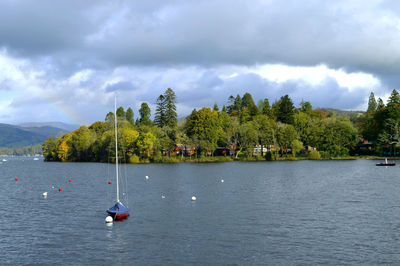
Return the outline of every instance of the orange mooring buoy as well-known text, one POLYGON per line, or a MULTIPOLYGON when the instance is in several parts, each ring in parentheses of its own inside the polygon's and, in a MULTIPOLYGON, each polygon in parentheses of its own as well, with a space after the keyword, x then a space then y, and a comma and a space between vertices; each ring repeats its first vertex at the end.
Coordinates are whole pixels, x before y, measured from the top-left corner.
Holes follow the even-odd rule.
POLYGON ((67 181, 72 182, 72 180, 70 179, 67 181))
POLYGON ((16 178, 15 177, 15 181, 18 181, 20 179, 16 178))
POLYGON ((112 184, 112 182, 110 181, 108 181, 108 184, 112 184))
POLYGON ((60 193, 62 190, 62 188, 60 186, 58 190, 60 193))

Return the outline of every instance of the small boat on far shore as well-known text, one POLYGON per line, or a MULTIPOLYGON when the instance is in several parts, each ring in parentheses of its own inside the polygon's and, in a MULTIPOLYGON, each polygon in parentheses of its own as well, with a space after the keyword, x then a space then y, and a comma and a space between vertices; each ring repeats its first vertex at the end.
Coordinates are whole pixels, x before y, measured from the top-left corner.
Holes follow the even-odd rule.
POLYGON ((388 163, 387 158, 385 158, 385 162, 375 164, 377 165, 375 166, 394 166, 397 164, 393 161, 394 162, 389 162, 388 163))

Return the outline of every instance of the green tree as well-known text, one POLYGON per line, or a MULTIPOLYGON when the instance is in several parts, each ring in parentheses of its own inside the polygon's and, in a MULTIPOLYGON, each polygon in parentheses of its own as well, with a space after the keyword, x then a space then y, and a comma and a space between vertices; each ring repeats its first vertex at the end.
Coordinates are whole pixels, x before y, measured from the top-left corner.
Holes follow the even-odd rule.
POLYGON ((292 145, 295 140, 298 140, 298 135, 295 129, 292 125, 288 124, 278 123, 276 133, 277 131, 277 141, 280 147, 287 153, 288 149, 291 148, 292 145))
POLYGON ((319 146, 324 150, 328 152, 333 156, 344 156, 349 154, 349 150, 353 148, 357 141, 357 131, 349 120, 348 118, 342 117, 337 118, 329 118, 322 121, 324 128, 322 142, 319 146))
POLYGON ((227 113, 230 114, 234 111, 234 104, 235 100, 234 96, 231 95, 230 97, 229 95, 227 109, 227 113))
POLYGON ((109 112, 109 114, 108 112, 105 118, 105 121, 109 123, 114 123, 115 117, 114 113, 113 112, 109 112))
POLYGON ((276 133, 277 142, 280 148, 287 154, 288 149, 291 148, 295 140, 298 140, 298 135, 295 129, 292 125, 288 124, 278 123, 276 133))
POLYGON ((128 122, 132 125, 134 125, 134 114, 133 110, 129 107, 126 112, 126 118, 128 122))
POLYGON ((239 144, 240 150, 237 154, 236 157, 242 149, 246 150, 245 154, 248 156, 252 156, 254 151, 254 149, 258 143, 259 136, 258 134, 257 127, 253 121, 242 124, 239 129, 239 144))
POLYGON ((275 120, 277 120, 278 114, 279 116, 279 111, 281 100, 278 100, 276 101, 272 104, 271 111, 272 118, 275 120))
POLYGON ((400 121, 394 119, 388 118, 384 123, 384 130, 379 134, 378 139, 379 143, 385 145, 389 145, 390 147, 390 154, 393 155, 393 147, 397 144, 400 137, 400 121))
POLYGON ((227 133, 230 132, 232 125, 232 119, 227 112, 221 111, 219 114, 219 119, 222 130, 220 132, 218 140, 218 146, 223 147, 229 146, 232 144, 231 139, 232 136, 227 133))
POLYGON ((263 148, 268 146, 270 147, 274 144, 275 138, 274 122, 269 119, 266 115, 259 115, 254 118, 254 125, 258 131, 258 142, 261 146, 261 156, 263 156, 263 148))
POLYGON ((125 119, 126 119, 126 114, 123 107, 119 107, 116 112, 118 118, 125 119))
POLYGON ((208 150, 214 151, 217 146, 217 142, 220 135, 221 130, 222 130, 218 114, 219 112, 213 111, 209 108, 203 108, 198 111, 193 110, 191 114, 186 119, 185 128, 184 126, 186 135, 192 139, 193 143, 199 145, 208 150))
POLYGON ((162 127, 166 124, 166 112, 165 99, 164 95, 161 95, 157 98, 156 107, 154 122, 157 126, 162 127))
POLYGON ((187 151, 187 147, 192 144, 188 136, 181 130, 177 133, 176 140, 177 145, 179 144, 181 148, 181 154, 180 152, 181 158, 182 161, 185 151, 187 151))
POLYGON ((312 111, 312 107, 311 103, 307 101, 305 103, 302 99, 302 102, 300 104, 300 112, 304 112, 306 113, 312 111))
POLYGON ((213 111, 217 111, 218 113, 219 109, 217 103, 215 103, 213 107, 213 111))
POLYGON ((258 109, 254 102, 254 101, 250 93, 245 93, 242 99, 242 108, 246 108, 249 112, 249 115, 252 117, 258 114, 258 109))
POLYGON ((171 153, 176 147, 175 142, 170 138, 166 135, 160 139, 160 145, 163 150, 167 151, 168 155, 169 158, 171 153))
POLYGON ((298 113, 294 114, 293 119, 294 117, 294 121, 293 125, 298 133, 301 141, 309 146, 311 142, 310 139, 312 127, 313 122, 311 116, 307 113, 303 112, 298 113))
POLYGON ((304 147, 302 142, 296 139, 296 140, 293 141, 291 145, 292 153, 293 156, 295 156, 297 152, 303 149, 304 147))
POLYGON ((398 105, 396 106, 400 105, 400 96, 398 92, 394 89, 391 94, 391 95, 388 100, 387 106, 390 107, 394 107, 392 106, 398 105))
POLYGON ((376 111, 377 107, 377 103, 373 92, 372 91, 369 97, 367 113, 372 113, 376 111))
POLYGON ((120 144, 129 156, 132 156, 137 148, 136 145, 137 140, 139 137, 139 132, 135 130, 126 128, 125 128, 121 130, 120 144))
POLYGON ((303 135, 304 139, 302 139, 305 144, 317 148, 318 150, 322 150, 323 148, 324 141, 325 135, 325 125, 324 120, 321 120, 315 119, 310 121, 306 121, 304 125, 307 127, 306 136, 303 135))
POLYGON ((385 107, 385 105, 382 99, 380 98, 378 98, 377 107, 376 109, 379 110, 385 107))
POLYGON ((141 108, 139 109, 140 119, 139 121, 140 125, 151 125, 151 121, 150 117, 151 115, 151 111, 147 103, 145 102, 144 101, 141 105, 141 108))
POLYGON ((90 131, 88 127, 84 126, 81 126, 81 127, 73 132, 72 133, 71 141, 72 151, 72 155, 71 153, 72 160, 77 161, 89 161, 92 159, 90 149, 92 145, 95 141, 96 139, 96 135, 94 132, 90 131))
POLYGON ((266 99, 260 101, 260 104, 259 109, 260 109, 262 114, 269 116, 267 117, 272 117, 272 112, 270 104, 268 98, 264 98, 266 99))
POLYGON ((153 149, 156 138, 151 132, 147 132, 147 133, 140 134, 137 140, 137 146, 139 153, 145 157, 148 157, 149 155, 151 150, 153 149))
POLYGON ((56 140, 50 135, 43 144, 42 147, 43 154, 45 162, 46 161, 54 161, 58 160, 57 152, 57 148, 58 144, 56 140))
POLYGON ((177 123, 176 100, 176 96, 174 91, 170 88, 168 88, 164 94, 165 102, 165 120, 166 118, 165 125, 166 125, 172 128, 176 128, 177 127, 177 123))
POLYGON ((239 117, 240 121, 241 124, 245 123, 249 121, 251 121, 252 118, 250 113, 248 109, 247 108, 243 108, 239 113, 239 117))
POLYGON ((295 107, 294 106, 292 101, 288 95, 284 95, 286 96, 282 96, 280 100, 278 112, 277 117, 278 121, 283 122, 281 123, 293 124, 294 120, 295 107))
POLYGON ((234 102, 233 106, 232 111, 240 111, 242 107, 242 97, 241 99, 240 95, 237 95, 234 101, 234 102))

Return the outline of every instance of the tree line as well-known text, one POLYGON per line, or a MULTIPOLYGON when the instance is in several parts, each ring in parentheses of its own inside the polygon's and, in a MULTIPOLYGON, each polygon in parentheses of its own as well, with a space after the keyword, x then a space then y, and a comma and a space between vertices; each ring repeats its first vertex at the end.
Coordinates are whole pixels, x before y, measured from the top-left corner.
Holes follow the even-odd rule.
POLYGON ((360 131, 362 135, 368 142, 370 145, 363 152, 370 153, 392 155, 398 155, 396 148, 399 150, 398 146, 400 137, 400 96, 397 90, 394 89, 385 105, 381 98, 376 99, 373 92, 370 94, 367 111, 359 122, 360 126, 360 131))
POLYGON ((0 147, 0 153, 1 155, 16 156, 32 156, 43 153, 42 152, 42 145, 40 144, 36 144, 38 145, 32 145, 21 147, 15 147, 11 148, 5 147, 0 147))
POLYGON ((89 161, 106 162, 115 157, 114 130, 114 115, 117 115, 118 125, 119 155, 125 162, 161 162, 183 160, 218 155, 235 159, 254 158, 271 160, 283 157, 293 158, 311 155, 300 153, 307 147, 313 156, 326 158, 351 155, 354 151, 360 136, 360 129, 366 129, 366 124, 371 122, 367 118, 375 115, 378 111, 367 111, 364 118, 352 121, 348 118, 325 112, 318 108, 314 109, 310 102, 302 101, 297 109, 291 98, 286 94, 271 105, 268 98, 259 100, 256 105, 250 93, 228 97, 226 105, 221 108, 216 104, 212 108, 206 107, 195 109, 186 118, 179 122, 176 109, 177 99, 174 91, 169 88, 156 99, 156 109, 152 121, 150 107, 144 101, 141 105, 137 119, 130 107, 125 111, 122 106, 117 109, 116 114, 109 112, 103 121, 96 122, 88 127, 84 126, 57 139, 49 137, 42 146, 44 156, 46 161, 89 161))

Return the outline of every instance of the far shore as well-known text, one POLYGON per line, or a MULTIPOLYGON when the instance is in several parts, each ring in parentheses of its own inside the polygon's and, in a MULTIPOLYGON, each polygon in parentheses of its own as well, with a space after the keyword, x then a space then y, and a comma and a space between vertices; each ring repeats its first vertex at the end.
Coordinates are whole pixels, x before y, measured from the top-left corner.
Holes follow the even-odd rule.
POLYGON ((305 157, 284 157, 286 156, 274 158, 271 160, 267 160, 262 157, 252 157, 246 158, 242 157, 236 158, 220 156, 215 157, 211 157, 191 158, 186 158, 182 160, 177 157, 167 157, 162 161, 155 162, 148 160, 142 160, 138 162, 130 163, 128 164, 158 164, 181 163, 212 163, 235 162, 263 162, 286 161, 297 161, 301 160, 320 161, 350 160, 364 159, 369 160, 385 160, 386 157, 389 161, 394 160, 400 160, 400 157, 371 156, 347 156, 339 157, 321 158, 316 160, 305 157))
MULTIPOLYGON (((315 159, 311 159, 306 156, 292 157, 294 156, 281 156, 273 157, 272 160, 267 160, 263 157, 259 156, 249 157, 242 157, 234 158, 227 156, 215 156, 195 158, 194 157, 190 158, 186 157, 182 160, 179 156, 163 157, 160 161, 155 161, 148 159, 143 159, 138 161, 132 162, 126 162, 129 164, 158 164, 181 163, 209 163, 232 162, 262 162, 285 161, 314 160, 318 161, 337 160, 355 160, 359 159, 374 160, 384 160, 387 158, 388 161, 395 160, 400 160, 400 157, 392 157, 372 155, 358 155, 354 156, 348 156, 334 157, 315 159)), ((0 155, 0 157, 28 157, 26 156, 4 155, 0 155)), ((63 161, 66 162, 77 162, 75 161, 63 161)), ((32 157, 39 157, 37 156, 29 156, 32 157)))

